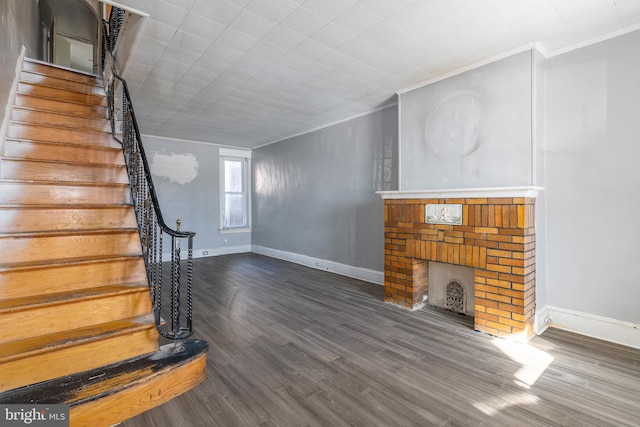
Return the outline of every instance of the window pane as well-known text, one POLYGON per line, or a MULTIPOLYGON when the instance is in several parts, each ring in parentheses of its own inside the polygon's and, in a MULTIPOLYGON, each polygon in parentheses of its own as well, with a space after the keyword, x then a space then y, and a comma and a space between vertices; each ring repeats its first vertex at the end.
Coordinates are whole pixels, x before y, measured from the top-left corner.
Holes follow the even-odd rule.
POLYGON ((243 206, 244 206, 242 194, 225 194, 225 228, 230 227, 241 227, 246 225, 243 206))
POLYGON ((243 192, 243 161, 239 160, 225 160, 225 192, 243 192))

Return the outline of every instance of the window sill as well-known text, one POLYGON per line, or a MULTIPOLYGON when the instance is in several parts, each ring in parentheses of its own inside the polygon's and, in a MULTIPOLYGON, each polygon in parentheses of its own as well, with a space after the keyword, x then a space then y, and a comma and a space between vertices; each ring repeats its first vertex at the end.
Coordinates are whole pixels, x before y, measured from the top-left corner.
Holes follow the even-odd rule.
POLYGON ((239 233, 245 233, 250 232, 252 231, 252 227, 239 227, 235 228, 225 228, 219 229, 220 234, 239 233))

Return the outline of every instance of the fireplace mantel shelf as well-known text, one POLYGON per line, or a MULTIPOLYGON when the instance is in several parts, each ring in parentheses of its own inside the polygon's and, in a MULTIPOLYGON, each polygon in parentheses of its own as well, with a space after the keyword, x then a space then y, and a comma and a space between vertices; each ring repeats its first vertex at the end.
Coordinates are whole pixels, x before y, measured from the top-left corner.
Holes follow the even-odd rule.
POLYGON ((499 198, 503 197, 522 198, 536 198, 539 192, 543 190, 543 187, 531 186, 516 186, 514 187, 500 187, 478 188, 457 188, 445 189, 423 190, 397 191, 379 191, 375 193, 379 195, 384 199, 423 199, 446 198, 499 198))

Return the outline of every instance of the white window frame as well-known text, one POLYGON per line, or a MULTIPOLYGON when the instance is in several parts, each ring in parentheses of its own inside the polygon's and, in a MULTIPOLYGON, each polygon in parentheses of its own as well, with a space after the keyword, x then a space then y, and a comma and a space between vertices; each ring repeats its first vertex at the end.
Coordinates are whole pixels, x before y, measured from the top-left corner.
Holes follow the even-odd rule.
POLYGON ((247 150, 220 147, 219 152, 220 186, 220 233, 231 233, 250 232, 252 228, 251 225, 251 151, 247 150), (225 205, 226 201, 225 194, 225 160, 240 160, 244 162, 243 179, 244 189, 243 194, 245 195, 243 207, 247 221, 246 225, 235 227, 225 227, 225 205))

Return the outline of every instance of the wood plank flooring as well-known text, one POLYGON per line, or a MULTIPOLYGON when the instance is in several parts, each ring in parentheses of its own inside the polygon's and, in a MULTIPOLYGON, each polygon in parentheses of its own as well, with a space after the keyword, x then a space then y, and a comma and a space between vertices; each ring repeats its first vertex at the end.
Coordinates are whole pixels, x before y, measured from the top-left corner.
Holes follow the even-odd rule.
POLYGON ((163 405, 123 423, 122 427, 215 426, 440 426, 640 426, 640 351, 553 329, 533 339, 528 345, 519 345, 473 331, 471 318, 431 308, 412 313, 383 303, 383 287, 255 254, 237 254, 195 260, 195 336, 209 342, 207 379, 196 388, 163 405))

